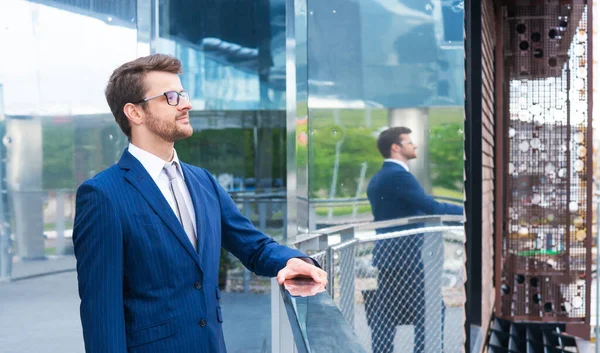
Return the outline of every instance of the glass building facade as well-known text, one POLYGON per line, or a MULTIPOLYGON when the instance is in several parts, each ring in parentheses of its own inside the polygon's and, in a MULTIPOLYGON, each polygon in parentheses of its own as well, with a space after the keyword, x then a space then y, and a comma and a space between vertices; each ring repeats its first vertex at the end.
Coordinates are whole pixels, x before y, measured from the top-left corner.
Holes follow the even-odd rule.
MULTIPOLYGON (((374 218, 365 192, 370 179, 380 168, 383 160, 376 148, 377 135, 389 126, 409 126, 413 140, 418 146, 418 158, 408 165, 426 192, 445 202, 463 203, 464 80, 463 1, 423 0, 212 0, 7 0, 0 2, 0 94, 0 176, 0 279, 14 280, 73 270, 75 265, 71 241, 76 189, 81 183, 118 161, 128 142, 116 124, 103 94, 110 73, 124 62, 153 53, 173 54, 183 62, 182 86, 191 94, 193 109, 189 114, 195 135, 175 144, 181 160, 208 169, 259 229, 283 243, 292 243, 298 235, 324 228, 370 221, 374 218)), ((250 274, 233 256, 223 252, 220 284, 225 291, 225 338, 230 352, 271 352, 270 281, 250 274), (250 305, 255 311, 240 315, 250 305)), ((75 337, 73 347, 82 352, 81 337, 75 337)), ((452 284, 461 289, 463 282, 452 284)))

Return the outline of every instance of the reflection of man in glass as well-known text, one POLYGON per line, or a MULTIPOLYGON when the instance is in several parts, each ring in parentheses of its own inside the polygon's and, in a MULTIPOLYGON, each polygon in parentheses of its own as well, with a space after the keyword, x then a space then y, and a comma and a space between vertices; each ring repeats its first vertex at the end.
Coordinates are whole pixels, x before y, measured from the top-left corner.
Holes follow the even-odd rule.
MULTIPOLYGON (((374 298, 370 298, 373 311, 368 313, 372 330, 372 345, 374 353, 393 353, 393 342, 396 325, 414 325, 414 352, 423 352, 425 345, 425 288, 424 270, 421 254, 424 238, 422 234, 377 241, 373 253, 373 263, 378 269, 378 289, 374 298)), ((410 139, 411 130, 405 127, 394 127, 381 132, 376 145, 385 160, 383 166, 371 179, 367 191, 375 222, 422 215, 452 214, 463 215, 463 207, 438 202, 425 193, 418 181, 410 173, 406 162, 417 157, 417 147, 410 139)), ((420 227, 424 225, 411 225, 391 227, 379 230, 379 234, 420 227)), ((446 308, 442 306, 442 320, 446 308)))
POLYGON ((206 170, 181 162, 174 148, 174 142, 191 136, 193 132, 189 118, 191 103, 180 82, 181 64, 179 60, 167 55, 157 54, 125 63, 114 71, 106 89, 107 101, 117 122, 130 141, 119 162, 81 185, 77 193, 73 239, 77 265, 81 318, 85 345, 87 353, 225 352, 218 282, 219 263, 222 246, 233 254, 248 268, 258 274, 277 277, 279 283, 299 275, 313 278, 317 282, 326 283, 326 273, 317 267, 302 253, 278 244, 255 228, 250 221, 241 215, 232 199, 206 170))

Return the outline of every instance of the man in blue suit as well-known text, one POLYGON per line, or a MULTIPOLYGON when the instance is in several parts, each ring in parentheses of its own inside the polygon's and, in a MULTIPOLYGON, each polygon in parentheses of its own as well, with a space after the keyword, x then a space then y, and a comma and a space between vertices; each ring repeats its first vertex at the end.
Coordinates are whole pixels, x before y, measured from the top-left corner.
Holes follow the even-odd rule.
MULTIPOLYGON (((414 235, 377 241, 373 251, 373 263, 378 269, 378 287, 374 297, 369 305, 375 312, 369 313, 372 332, 372 347, 374 353, 393 353, 393 342, 396 325, 411 324, 415 325, 414 352, 423 352, 425 345, 425 309, 424 274, 421 254, 424 238, 423 234, 414 235)), ((417 147, 410 138, 411 130, 405 127, 393 127, 382 132, 377 139, 378 150, 385 159, 383 166, 371 179, 367 191, 375 222, 422 215, 439 215, 444 214, 463 215, 463 207, 438 202, 425 192, 414 176, 410 174, 407 162, 417 157, 417 147)), ((379 234, 421 227, 424 225, 411 225, 391 227, 378 230, 379 234)), ((442 303, 442 321, 445 308, 442 303)))
POLYGON ((180 162, 174 147, 174 141, 191 136, 193 131, 189 121, 190 100, 180 83, 181 63, 174 57, 156 54, 126 63, 115 70, 110 79, 105 92, 108 103, 117 122, 130 141, 119 162, 81 185, 78 189, 73 239, 77 265, 81 317, 86 353, 173 353, 226 352, 223 336, 218 275, 221 246, 237 256, 246 267, 260 275, 277 277, 279 283, 296 276, 310 277, 324 285, 327 281, 326 274, 301 252, 280 245, 256 229, 249 220, 243 217, 230 197, 206 170, 180 162))

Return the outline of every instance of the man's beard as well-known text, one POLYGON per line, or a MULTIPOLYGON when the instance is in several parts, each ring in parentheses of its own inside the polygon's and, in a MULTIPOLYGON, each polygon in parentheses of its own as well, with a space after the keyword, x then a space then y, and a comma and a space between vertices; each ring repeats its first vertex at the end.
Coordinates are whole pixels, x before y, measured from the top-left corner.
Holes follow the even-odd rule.
POLYGON ((168 142, 175 142, 187 138, 191 136, 193 132, 189 124, 189 129, 185 129, 184 127, 179 125, 176 120, 181 116, 178 116, 171 121, 162 120, 157 118, 150 114, 145 122, 147 128, 153 133, 162 139, 168 142))

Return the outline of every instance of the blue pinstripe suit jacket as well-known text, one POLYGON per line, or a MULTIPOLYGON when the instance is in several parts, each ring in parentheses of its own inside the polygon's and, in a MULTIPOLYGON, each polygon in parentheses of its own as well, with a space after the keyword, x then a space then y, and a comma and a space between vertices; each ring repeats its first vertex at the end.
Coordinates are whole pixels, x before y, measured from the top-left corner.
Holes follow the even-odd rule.
POLYGON ((249 220, 242 216, 233 201, 209 173, 202 169, 183 163, 182 168, 195 210, 198 239, 198 252, 194 249, 181 224, 157 186, 138 160, 125 150, 119 162, 81 185, 77 191, 75 219, 73 237, 81 302, 80 310, 86 353, 150 353, 225 352, 222 328, 223 319, 219 302, 218 275, 221 245, 239 258, 246 267, 260 275, 275 276, 291 257, 307 257, 298 251, 280 245, 256 229, 249 220))

